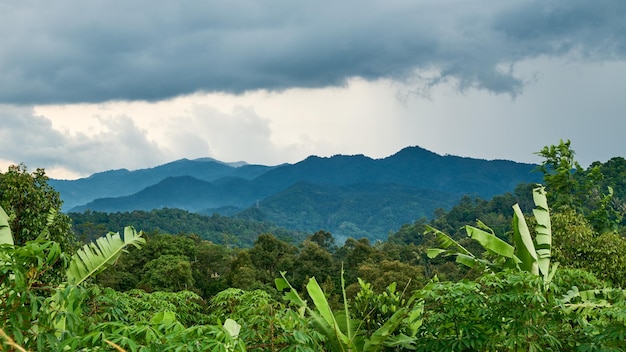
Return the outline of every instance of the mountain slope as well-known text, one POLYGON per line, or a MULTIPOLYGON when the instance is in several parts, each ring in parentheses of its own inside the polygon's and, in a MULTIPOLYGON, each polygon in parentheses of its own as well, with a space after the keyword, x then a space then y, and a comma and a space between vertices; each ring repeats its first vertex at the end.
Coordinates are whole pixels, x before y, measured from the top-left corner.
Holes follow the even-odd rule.
POLYGON ((321 229, 332 233, 341 240, 350 237, 357 238, 366 237, 372 240, 385 239, 389 231, 397 231, 403 224, 410 223, 422 217, 431 217, 434 209, 451 207, 459 200, 458 195, 394 184, 355 184, 338 186, 318 185, 306 182, 300 182, 240 213, 235 217, 249 220, 268 221, 282 227, 312 233, 321 229))
POLYGON ((200 180, 211 181, 228 176, 246 179, 252 179, 273 168, 269 166, 235 163, 237 167, 208 158, 194 160, 182 159, 155 167, 133 171, 124 169, 107 171, 94 174, 86 178, 75 180, 50 180, 50 184, 60 193, 64 202, 63 211, 68 210, 99 198, 107 198, 125 196, 141 191, 145 188, 156 184, 169 177, 190 176, 200 180))
MULTIPOLYGON (((150 169, 134 171, 117 170, 95 175, 86 179, 67 182, 68 187, 75 182, 74 193, 91 186, 91 194, 108 192, 107 197, 92 200, 81 206, 73 207, 71 211, 93 210, 110 212, 175 208, 207 214, 220 210, 234 215, 238 209, 247 209, 237 216, 247 219, 273 222, 281 226, 310 232, 324 229, 345 236, 365 236, 373 239, 382 237, 404 224, 423 216, 430 217, 435 208, 452 206, 464 194, 488 199, 495 195, 512 191, 520 183, 540 182, 541 174, 531 172, 537 166, 501 160, 491 161, 453 156, 442 156, 418 147, 409 147, 383 159, 373 159, 362 155, 323 157, 312 156, 294 164, 286 164, 274 167, 245 165, 237 168, 211 160, 182 160, 150 169), (141 190, 128 191, 146 184, 141 190)), ((65 201, 68 195, 60 188, 61 195, 65 201)))
POLYGON ((209 216, 192 213, 182 210, 169 208, 146 211, 139 210, 130 212, 103 213, 99 212, 70 213, 76 235, 87 240, 94 240, 109 230, 119 231, 128 226, 132 226, 139 230, 146 232, 155 232, 174 234, 195 234, 201 238, 215 243, 245 247, 251 247, 260 233, 271 233, 282 240, 295 243, 301 243, 306 237, 306 233, 281 228, 271 224, 232 218, 214 214, 209 216))
POLYGON ((250 187, 250 182, 241 178, 223 178, 213 183, 188 176, 179 176, 177 177, 169 177, 154 185, 147 187, 139 192, 126 196, 120 197, 100 198, 81 206, 73 207, 70 212, 82 212, 88 210, 92 210, 104 212, 126 212, 136 210, 147 210, 166 208, 176 208, 196 212, 209 208, 215 208, 226 206, 246 207, 256 200, 256 192, 250 187))
POLYGON ((520 182, 538 182, 542 179, 540 173, 531 173, 537 165, 501 160, 487 160, 449 156, 441 156, 419 147, 406 147, 394 155, 381 159, 374 159, 361 155, 350 156, 338 155, 327 158, 312 156, 298 163, 269 170, 253 181, 261 187, 277 192, 300 181, 330 185, 344 185, 358 183, 392 183, 427 189, 433 189, 448 193, 474 194, 487 198, 510 191, 520 182))

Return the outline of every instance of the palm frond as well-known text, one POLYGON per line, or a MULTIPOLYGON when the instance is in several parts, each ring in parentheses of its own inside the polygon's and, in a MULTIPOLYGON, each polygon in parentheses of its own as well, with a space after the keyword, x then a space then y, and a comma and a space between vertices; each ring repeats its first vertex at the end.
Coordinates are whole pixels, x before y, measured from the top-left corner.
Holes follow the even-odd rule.
POLYGON ((137 233, 133 227, 126 227, 124 231, 124 237, 122 238, 119 233, 110 233, 85 246, 77 251, 73 256, 67 272, 68 285, 78 285, 88 278, 100 272, 117 259, 129 244, 139 248, 146 240, 141 237, 142 233, 137 233))

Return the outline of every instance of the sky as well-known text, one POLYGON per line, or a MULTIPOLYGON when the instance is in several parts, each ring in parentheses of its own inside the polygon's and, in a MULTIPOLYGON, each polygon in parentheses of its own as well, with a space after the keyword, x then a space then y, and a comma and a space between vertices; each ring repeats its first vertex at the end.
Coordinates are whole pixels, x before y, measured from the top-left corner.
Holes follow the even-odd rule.
POLYGON ((420 146, 437 153, 485 159, 502 159, 540 164, 541 160, 534 152, 568 138, 581 165, 626 155, 626 3, 622 0, 510 0, 506 1, 468 0, 331 0, 212 0, 171 2, 158 0, 24 1, 0 0, 0 171, 12 164, 23 163, 31 170, 42 167, 50 177, 72 179, 111 169, 151 167, 182 158, 210 157, 227 162, 243 161, 267 165, 298 162, 310 155, 362 154, 375 158, 387 157, 408 146, 420 146))

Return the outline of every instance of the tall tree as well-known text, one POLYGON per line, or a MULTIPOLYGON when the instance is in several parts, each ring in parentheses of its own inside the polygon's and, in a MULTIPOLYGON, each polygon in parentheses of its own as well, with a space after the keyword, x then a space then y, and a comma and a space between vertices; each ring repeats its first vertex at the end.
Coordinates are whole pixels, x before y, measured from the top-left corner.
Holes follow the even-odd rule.
POLYGON ((539 166, 539 170, 544 173, 544 182, 549 193, 548 199, 553 208, 557 208, 566 205, 571 206, 575 205, 577 200, 586 195, 589 190, 590 183, 583 183, 578 176, 583 174, 584 171, 580 164, 574 159, 575 153, 571 146, 570 140, 560 140, 558 145, 545 146, 542 150, 536 153, 544 159, 544 162, 539 166))
POLYGON ((78 242, 72 230, 70 218, 60 212, 62 201, 58 192, 53 189, 48 183, 49 179, 46 175, 44 169, 38 168, 35 172, 29 173, 25 164, 9 166, 8 171, 0 174, 0 204, 5 210, 9 217, 9 226, 11 227, 16 245, 21 245, 30 240, 34 240, 46 229, 45 233, 49 239, 58 242, 64 251, 71 252, 78 248, 78 242), (55 216, 49 218, 50 213, 55 216))
POLYGON ((548 200, 554 210, 560 210, 566 208, 571 208, 584 215, 597 233, 612 232, 616 231, 623 219, 625 210, 622 204, 616 203, 613 194, 613 188, 602 181, 604 177, 600 164, 594 163, 585 171, 574 158, 575 153, 571 148, 569 140, 565 141, 561 140, 558 145, 546 146, 537 154, 543 157, 544 161, 539 168, 544 174, 544 181, 548 194, 548 200))
POLYGON ((279 240, 272 234, 261 234, 258 237, 253 248, 249 250, 250 257, 254 266, 264 274, 267 281, 271 282, 278 277, 281 271, 291 271, 297 256, 297 248, 289 243, 279 240))

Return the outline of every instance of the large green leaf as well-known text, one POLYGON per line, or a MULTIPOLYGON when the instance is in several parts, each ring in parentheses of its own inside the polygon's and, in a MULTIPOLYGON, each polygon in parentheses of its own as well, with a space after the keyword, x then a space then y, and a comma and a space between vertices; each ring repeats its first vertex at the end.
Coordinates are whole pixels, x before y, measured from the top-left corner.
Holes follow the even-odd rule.
POLYGON ((328 302, 322 290, 314 277, 311 278, 306 286, 308 292, 319 314, 328 326, 332 329, 334 334, 341 343, 345 345, 350 345, 350 339, 341 331, 328 302))
POLYGON ((105 236, 97 239, 95 243, 91 243, 78 250, 72 257, 67 273, 67 282, 71 285, 78 285, 88 278, 103 270, 117 259, 128 245, 132 245, 139 248, 146 241, 141 237, 141 233, 137 233, 133 227, 126 227, 124 231, 124 238, 122 239, 119 233, 109 233, 105 236))
POLYGON ((405 307, 399 309, 379 328, 367 339, 363 351, 378 351, 382 350, 386 342, 390 340, 393 336, 393 333, 403 321, 407 312, 405 307))
POLYGON ((483 248, 489 251, 504 257, 509 258, 513 258, 515 249, 514 247, 499 238, 492 233, 487 232, 483 230, 472 226, 466 225, 465 228, 467 233, 469 237, 475 240, 481 244, 483 248))
POLYGON ((440 245, 444 250, 439 249, 433 250, 427 250, 427 254, 431 259, 442 253, 451 254, 461 253, 469 256, 473 256, 472 253, 465 248, 445 233, 430 226, 426 225, 426 233, 434 233, 436 236, 436 238, 440 245))
POLYGON ((232 338, 238 338, 242 326, 235 321, 229 318, 227 318, 223 325, 224 330, 226 330, 232 338))
POLYGON ((521 261, 519 264, 522 270, 538 275, 539 273, 537 261, 537 256, 532 238, 523 214, 518 204, 513 205, 514 212, 513 221, 513 240, 515 244, 516 251, 516 255, 521 261))
POLYGON ((307 308, 307 302, 301 298, 297 291, 292 287, 285 277, 286 272, 280 272, 281 278, 276 278, 275 283, 276 287, 279 292, 283 292, 285 289, 289 289, 284 295, 284 299, 296 306, 299 313, 301 317, 304 317, 307 308))
POLYGON ((460 253, 457 253, 456 256, 455 261, 460 264, 462 264, 470 268, 474 268, 487 263, 483 262, 482 262, 472 255, 468 255, 460 253))
POLYGON ((449 250, 439 248, 427 248, 426 251, 427 257, 431 259, 436 258, 438 255, 449 252, 447 251, 449 250))
POLYGON ((67 277, 67 283, 63 283, 57 288, 57 292, 50 298, 49 304, 58 314, 54 324, 59 338, 66 329, 66 325, 67 321, 65 316, 68 311, 76 314, 77 306, 61 296, 69 296, 69 294, 60 295, 62 291, 73 292, 75 285, 78 285, 88 278, 105 269, 117 259, 128 245, 132 245, 138 248, 145 243, 145 239, 141 237, 142 233, 137 233, 133 227, 126 227, 124 231, 124 238, 122 239, 119 233, 109 233, 105 236, 97 239, 95 243, 91 243, 78 250, 72 257, 69 268, 66 273, 67 277))
POLYGON ((438 242, 442 248, 428 248, 426 251, 427 256, 432 259, 440 255, 451 256, 455 256, 456 262, 464 265, 470 268, 474 268, 481 265, 489 265, 489 263, 475 257, 472 253, 457 242, 448 235, 439 230, 438 230, 427 225, 426 233, 434 233, 438 242))
POLYGON ((539 270, 544 278, 548 277, 550 273, 551 243, 552 239, 551 232, 551 224, 546 195, 544 187, 541 186, 533 189, 533 197, 536 207, 533 211, 537 224, 535 228, 536 236, 535 238, 536 246, 537 259, 539 270))
POLYGON ((0 207, 0 244, 14 244, 14 242, 12 234, 10 229, 9 222, 8 223, 9 218, 8 216, 2 207, 0 207))
POLYGON ((341 271, 341 282, 342 292, 344 304, 344 311, 346 323, 346 329, 347 336, 349 341, 353 341, 355 335, 352 330, 351 321, 349 310, 349 303, 347 297, 345 287, 346 287, 345 283, 344 272, 343 262, 342 264, 341 271))

